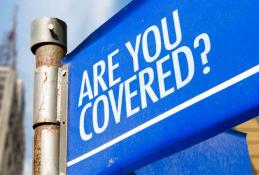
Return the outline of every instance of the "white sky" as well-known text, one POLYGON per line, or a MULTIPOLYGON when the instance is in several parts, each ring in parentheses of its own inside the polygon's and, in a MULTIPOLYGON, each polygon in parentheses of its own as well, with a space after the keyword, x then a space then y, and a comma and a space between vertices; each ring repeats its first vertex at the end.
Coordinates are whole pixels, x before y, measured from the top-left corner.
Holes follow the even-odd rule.
POLYGON ((26 104, 24 126, 25 124, 26 142, 26 157, 24 174, 28 175, 31 174, 32 140, 33 136, 32 121, 33 113, 32 115, 33 107, 32 101, 33 85, 33 77, 35 65, 35 60, 34 56, 30 51, 30 29, 32 20, 36 18, 46 16, 53 17, 57 17, 65 21, 68 27, 68 51, 70 52, 86 38, 90 34, 120 9, 132 0, 79 0, 75 1, 71 0, 37 0, 39 1, 31 0, 14 0, 2 1, 0 0, 0 39, 2 42, 3 32, 9 30, 11 26, 12 12, 14 4, 19 4, 18 23, 18 30, 17 32, 18 36, 17 40, 18 60, 18 74, 25 81, 26 104))

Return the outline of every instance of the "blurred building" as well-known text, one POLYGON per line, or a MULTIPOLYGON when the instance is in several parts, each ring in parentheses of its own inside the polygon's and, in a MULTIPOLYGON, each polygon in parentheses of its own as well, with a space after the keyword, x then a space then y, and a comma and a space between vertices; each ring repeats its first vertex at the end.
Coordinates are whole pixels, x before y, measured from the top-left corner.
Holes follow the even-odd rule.
POLYGON ((24 88, 22 80, 19 79, 16 73, 16 14, 17 8, 13 11, 15 12, 13 22, 13 26, 9 32, 4 35, 4 39, 2 43, 0 43, 0 175, 22 175, 23 171, 24 147, 24 138, 23 117, 24 109, 24 88))
POLYGON ((254 171, 254 175, 259 175, 259 118, 255 118, 236 127, 236 129, 243 132, 247 134, 247 138, 248 148, 250 156, 252 166, 254 171))
POLYGON ((23 82, 17 78, 16 73, 14 69, 9 67, 0 67, 0 175, 17 175, 22 174, 23 169, 24 147, 24 132, 23 123, 24 101, 24 95, 23 82))

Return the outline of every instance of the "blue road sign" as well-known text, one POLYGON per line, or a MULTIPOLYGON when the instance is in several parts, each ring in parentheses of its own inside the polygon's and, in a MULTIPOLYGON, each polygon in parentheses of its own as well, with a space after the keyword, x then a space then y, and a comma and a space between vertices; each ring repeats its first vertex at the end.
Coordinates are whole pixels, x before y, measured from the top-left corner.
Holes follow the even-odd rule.
POLYGON ((133 2, 101 27, 88 38, 76 49, 66 57, 64 64, 70 65, 69 86, 68 132, 68 160, 67 165, 69 174, 122 174, 140 167, 165 156, 179 151, 213 136, 257 115, 258 115, 259 100, 259 53, 259 19, 259 0, 233 0, 225 1, 187 0, 145 0, 133 2))

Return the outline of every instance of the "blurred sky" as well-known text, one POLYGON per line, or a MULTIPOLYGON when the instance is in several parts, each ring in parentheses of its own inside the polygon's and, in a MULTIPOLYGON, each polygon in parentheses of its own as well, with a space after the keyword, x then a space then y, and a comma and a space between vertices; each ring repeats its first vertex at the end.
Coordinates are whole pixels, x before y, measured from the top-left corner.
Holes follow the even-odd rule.
POLYGON ((25 84, 26 101, 25 118, 24 122, 26 138, 26 148, 24 174, 27 175, 31 174, 32 146, 33 131, 32 128, 32 116, 33 118, 32 109, 33 77, 35 65, 35 60, 34 56, 30 51, 30 28, 32 20, 36 18, 46 16, 53 17, 57 17, 65 21, 68 27, 68 52, 72 51, 79 44, 90 34, 125 5, 132 0, 76 0, 78 1, 69 0, 0 0, 0 42, 2 42, 5 31, 6 33, 12 26, 12 18, 14 6, 17 4, 19 9, 18 14, 17 44, 18 57, 17 60, 18 75, 24 80, 25 84))

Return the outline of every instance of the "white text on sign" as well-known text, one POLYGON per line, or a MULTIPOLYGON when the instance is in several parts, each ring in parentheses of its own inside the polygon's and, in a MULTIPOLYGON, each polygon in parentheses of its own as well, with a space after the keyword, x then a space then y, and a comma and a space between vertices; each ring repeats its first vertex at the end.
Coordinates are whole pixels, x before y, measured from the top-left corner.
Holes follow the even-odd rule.
POLYGON ((119 71, 120 65, 118 61, 120 53, 119 49, 114 50, 107 56, 107 60, 101 60, 93 65, 91 75, 86 69, 83 73, 78 104, 78 108, 82 107, 79 127, 81 139, 85 141, 92 139, 93 133, 100 134, 104 132, 108 127, 112 117, 116 124, 120 124, 121 118, 122 104, 126 105, 126 117, 128 118, 148 107, 147 99, 151 99, 152 103, 155 103, 189 84, 192 80, 195 74, 195 69, 194 58, 192 50, 199 48, 201 43, 206 47, 200 55, 201 64, 203 65, 203 74, 207 75, 210 71, 208 64, 207 54, 210 52, 211 46, 209 35, 205 33, 200 34, 194 39, 193 46, 180 46, 182 39, 182 33, 178 11, 176 9, 172 14, 172 20, 174 25, 169 26, 167 17, 161 19, 160 25, 153 25, 149 27, 142 33, 137 35, 133 41, 129 41, 125 43, 125 47, 131 56, 133 76, 123 81, 120 75, 115 76, 115 72, 119 72, 123 73, 123 71, 119 71), (85 128, 86 111, 91 110, 92 124, 92 128, 85 128), (131 101, 139 95, 141 104, 133 106, 131 101), (148 66, 143 69, 140 68, 140 62, 144 61, 147 65, 155 63, 155 67, 148 66), (170 61, 172 65, 172 69, 165 69, 165 66, 170 61), (182 69, 184 63, 188 73, 183 74, 182 69), (173 35, 169 32, 169 27, 173 27, 175 32, 173 35), (113 88, 116 84, 118 87, 118 93, 115 94, 113 88), (155 82, 158 86, 158 91, 151 87, 155 82), (162 55, 162 49, 168 50, 167 55, 162 55), (132 83, 138 83, 138 88, 133 88, 132 83), (100 114, 98 110, 102 106, 104 113, 100 114), (108 74, 108 81, 105 81, 104 74, 108 74), (152 51, 149 43, 154 43, 152 51), (90 75, 93 80, 92 84, 90 81, 90 75), (108 90, 107 94, 101 93, 108 90), (102 117, 103 122, 100 122, 100 117, 102 117), (157 78, 157 82, 154 81, 157 78))

